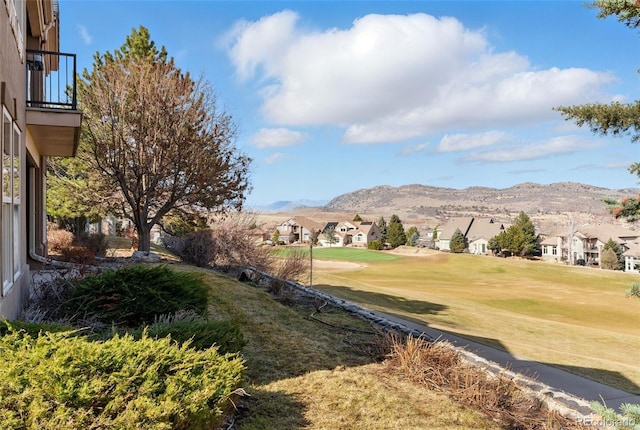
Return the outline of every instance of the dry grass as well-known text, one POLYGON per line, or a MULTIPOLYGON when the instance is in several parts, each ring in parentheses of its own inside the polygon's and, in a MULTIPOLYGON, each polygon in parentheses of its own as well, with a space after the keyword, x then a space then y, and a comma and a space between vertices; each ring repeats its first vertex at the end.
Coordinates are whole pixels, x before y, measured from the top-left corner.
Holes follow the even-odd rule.
MULTIPOLYGON (((543 429, 558 428, 540 408, 529 410, 524 396, 512 385, 487 381, 483 373, 462 365, 458 356, 440 347, 428 348, 416 341, 408 341, 405 346, 379 331, 368 323, 343 311, 308 298, 288 301, 286 306, 264 290, 202 269, 176 265, 177 270, 203 270, 210 285, 211 314, 214 318, 229 319, 239 323, 248 342, 243 353, 248 370, 245 388, 249 395, 239 400, 234 426, 240 430, 269 429, 343 429, 347 430, 394 429, 498 429, 502 428, 543 429), (466 396, 475 399, 476 403, 466 402, 461 393, 472 393, 476 386, 475 395, 466 396), (436 368, 440 370, 425 377, 424 367, 436 368), (515 416, 523 410, 528 414, 526 419, 515 416), (516 427, 528 419, 528 427, 516 427), (511 404, 510 413, 500 408, 511 404), (488 414, 488 409, 494 409, 495 415, 488 414), (488 407, 477 407, 478 402, 488 407)), ((567 420, 565 429, 579 428, 567 420)))
POLYGON ((464 361, 459 353, 448 344, 443 342, 431 343, 411 337, 405 338, 396 337, 392 339, 393 349, 386 364, 389 372, 409 379, 431 391, 445 393, 457 402, 481 411, 505 429, 533 430, 544 429, 578 429, 587 428, 574 421, 546 408, 544 404, 526 394, 508 376, 487 374, 483 370, 464 361))
POLYGON ((569 371, 636 394, 640 393, 640 369, 632 351, 640 350, 638 301, 625 298, 625 292, 638 276, 618 272, 529 261, 469 255, 439 254, 430 256, 414 257, 399 255, 396 261, 369 262, 359 270, 324 270, 319 264, 314 272, 314 287, 370 308, 398 315, 482 343, 505 350, 514 355, 563 368, 569 371))
POLYGON ((314 300, 298 301, 287 306, 276 300, 264 290, 202 269, 175 265, 176 270, 202 270, 210 287, 210 313, 213 318, 230 319, 241 326, 247 344, 243 353, 248 369, 244 388, 250 394, 237 403, 238 413, 235 419, 235 428, 242 430, 267 429, 291 430, 306 429, 460 429, 499 429, 499 426, 479 412, 460 405, 443 393, 431 392, 408 380, 403 380, 389 373, 383 362, 385 351, 381 350, 378 332, 368 323, 340 310, 326 306, 318 313, 318 304, 314 300))

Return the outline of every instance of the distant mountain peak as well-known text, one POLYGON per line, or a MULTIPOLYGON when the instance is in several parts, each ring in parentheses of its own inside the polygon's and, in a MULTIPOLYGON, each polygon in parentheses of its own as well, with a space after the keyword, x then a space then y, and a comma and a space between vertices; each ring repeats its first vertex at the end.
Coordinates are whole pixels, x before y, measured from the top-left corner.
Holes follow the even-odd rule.
POLYGON ((327 200, 315 200, 301 199, 303 200, 291 201, 286 200, 278 201, 274 202, 267 205, 257 207, 258 210, 265 212, 287 212, 292 211, 296 209, 307 207, 321 207, 327 204, 327 200))

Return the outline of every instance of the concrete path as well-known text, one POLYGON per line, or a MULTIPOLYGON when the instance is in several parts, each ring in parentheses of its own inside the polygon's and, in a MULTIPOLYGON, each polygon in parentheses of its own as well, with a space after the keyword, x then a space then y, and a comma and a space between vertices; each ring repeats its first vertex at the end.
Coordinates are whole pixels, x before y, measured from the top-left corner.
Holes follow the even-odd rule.
MULTIPOLYGON (((620 405, 625 403, 640 404, 640 396, 629 393, 568 372, 552 366, 516 357, 511 354, 467 339, 389 314, 376 311, 370 311, 375 315, 406 327, 412 330, 423 333, 429 338, 446 340, 456 347, 464 349, 469 352, 512 371, 534 379, 554 389, 554 393, 549 394, 562 403, 562 393, 588 401, 604 401, 607 406, 618 410, 620 405)), ((580 409, 579 405, 570 404, 566 406, 580 409)), ((563 402, 572 403, 570 399, 563 402)))

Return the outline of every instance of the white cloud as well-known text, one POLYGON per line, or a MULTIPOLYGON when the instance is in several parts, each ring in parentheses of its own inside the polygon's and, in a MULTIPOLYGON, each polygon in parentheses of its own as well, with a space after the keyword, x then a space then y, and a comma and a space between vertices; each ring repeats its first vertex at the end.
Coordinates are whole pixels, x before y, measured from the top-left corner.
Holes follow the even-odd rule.
POLYGON ((471 154, 463 158, 463 161, 494 162, 506 162, 539 159, 561 154, 566 154, 579 152, 600 147, 605 144, 601 141, 594 141, 586 140, 577 136, 563 136, 521 145, 505 146, 471 154))
POLYGON ((441 140, 435 152, 455 152, 496 145, 513 138, 506 133, 497 131, 491 131, 489 132, 473 135, 463 134, 445 135, 441 140))
POLYGON ((80 37, 83 41, 85 45, 91 45, 93 41, 93 38, 85 26, 81 25, 77 25, 78 33, 80 37))
POLYGON ((286 154, 282 153, 275 153, 265 158, 265 162, 268 164, 273 164, 278 162, 286 158, 286 154))
POLYGON ((428 144, 417 144, 419 145, 409 146, 404 147, 399 151, 398 155, 403 157, 410 156, 416 154, 425 152, 428 148, 428 144))
POLYGON ((295 26, 299 16, 292 11, 286 10, 270 16, 264 17, 255 22, 240 21, 223 37, 229 50, 229 54, 239 77, 244 80, 253 76, 259 66, 263 66, 263 72, 267 77, 274 76, 282 76, 280 66, 287 51, 294 42, 296 35, 295 26))
POLYGON ((560 120, 560 114, 552 110, 554 106, 611 100, 602 94, 602 87, 614 79, 610 74, 578 68, 536 70, 523 55, 513 52, 494 53, 484 30, 470 30, 454 17, 436 18, 426 14, 400 15, 367 15, 354 21, 350 28, 313 31, 300 28, 298 15, 290 11, 284 11, 255 21, 238 23, 228 35, 229 55, 238 75, 245 79, 256 78, 261 86, 260 93, 264 99, 262 110, 268 120, 281 125, 334 125, 345 129, 343 141, 350 143, 392 142, 427 136, 463 125, 470 130, 530 124, 544 120, 560 120))
POLYGON ((300 132, 291 130, 284 128, 262 128, 250 138, 256 148, 261 149, 270 148, 287 147, 301 143, 304 139, 304 135, 300 132))

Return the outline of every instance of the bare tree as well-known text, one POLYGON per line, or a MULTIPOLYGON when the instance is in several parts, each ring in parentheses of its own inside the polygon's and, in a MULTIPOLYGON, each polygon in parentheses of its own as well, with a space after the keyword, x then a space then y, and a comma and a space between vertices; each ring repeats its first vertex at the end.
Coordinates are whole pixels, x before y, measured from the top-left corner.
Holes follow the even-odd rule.
POLYGON ((201 266, 211 265, 223 269, 249 266, 264 272, 272 272, 276 262, 269 247, 264 247, 252 234, 252 227, 255 223, 255 214, 240 212, 232 212, 222 217, 217 217, 210 222, 209 228, 196 231, 185 238, 177 250, 186 261, 201 266))
POLYGON ((132 32, 120 49, 103 55, 96 54, 92 72, 85 70, 79 88, 84 117, 83 142, 86 146, 90 167, 100 173, 102 180, 97 193, 111 210, 132 220, 139 235, 139 250, 148 252, 150 248, 150 231, 164 216, 212 212, 221 213, 230 208, 240 209, 249 189, 248 171, 251 160, 237 151, 233 144, 236 132, 231 116, 221 109, 212 88, 202 79, 195 80, 175 66, 172 59, 168 60, 164 47, 159 51, 151 40, 147 29, 141 28, 132 32))

